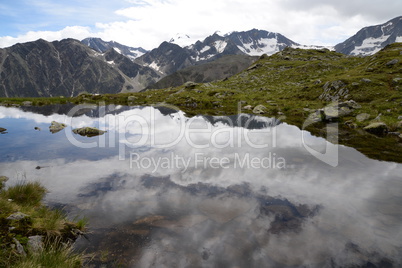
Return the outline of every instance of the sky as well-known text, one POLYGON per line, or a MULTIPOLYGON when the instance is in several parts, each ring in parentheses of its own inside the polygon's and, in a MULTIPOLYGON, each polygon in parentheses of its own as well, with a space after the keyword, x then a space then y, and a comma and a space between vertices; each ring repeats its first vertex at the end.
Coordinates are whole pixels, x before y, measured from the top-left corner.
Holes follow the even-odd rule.
POLYGON ((234 31, 244 31, 257 29, 280 33, 295 42, 305 45, 323 45, 332 46, 342 42, 364 27, 384 23, 402 14, 402 0, 394 0, 251 0, 244 1, 236 0, 112 0, 1 0, 0 5, 0 49, 14 44, 36 40, 40 38, 50 41, 72 38, 81 40, 87 37, 99 37, 106 41, 112 40, 126 45, 150 50, 157 47, 164 41, 168 41, 178 34, 188 34, 193 44, 197 40, 202 40, 216 32, 223 34, 234 31))

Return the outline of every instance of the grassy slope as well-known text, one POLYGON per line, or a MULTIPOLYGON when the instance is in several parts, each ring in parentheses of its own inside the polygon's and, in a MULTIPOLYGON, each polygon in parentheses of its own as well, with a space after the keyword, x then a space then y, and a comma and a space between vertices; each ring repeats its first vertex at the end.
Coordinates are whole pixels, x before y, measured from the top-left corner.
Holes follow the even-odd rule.
MULTIPOLYGON (((201 114, 221 115, 238 113, 238 102, 243 107, 247 105, 255 106, 261 104, 267 107, 266 116, 281 116, 283 121, 294 124, 300 127, 312 111, 328 105, 330 101, 319 100, 320 95, 324 92, 324 86, 327 82, 342 81, 349 93, 343 95, 339 101, 353 99, 363 107, 340 121, 341 128, 340 143, 354 147, 369 156, 378 159, 402 162, 401 156, 402 150, 401 144, 391 137, 379 138, 361 131, 344 128, 343 123, 351 119, 360 129, 381 113, 381 120, 387 124, 391 131, 402 131, 398 125, 398 116, 402 114, 402 80, 397 81, 402 75, 402 43, 395 43, 387 47, 373 56, 363 57, 352 57, 326 50, 316 50, 288 49, 271 56, 263 56, 248 69, 226 80, 189 87, 184 86, 137 93, 130 93, 96 96, 84 95, 71 99, 64 98, 42 99, 31 99, 36 104, 70 101, 76 103, 86 102, 109 103, 132 105, 150 105, 160 103, 165 103, 176 106, 190 115, 201 114), (360 123, 355 120, 356 115, 363 112, 371 114, 370 120, 360 123), (392 66, 386 64, 395 58, 400 61, 392 66)), ((325 130, 322 124, 316 124, 308 129, 315 134, 325 136, 325 130)), ((21 102, 15 99, 11 102, 21 102)), ((11 100, 0 100, 6 102, 11 100)), ((250 113, 251 111, 241 110, 250 113)))

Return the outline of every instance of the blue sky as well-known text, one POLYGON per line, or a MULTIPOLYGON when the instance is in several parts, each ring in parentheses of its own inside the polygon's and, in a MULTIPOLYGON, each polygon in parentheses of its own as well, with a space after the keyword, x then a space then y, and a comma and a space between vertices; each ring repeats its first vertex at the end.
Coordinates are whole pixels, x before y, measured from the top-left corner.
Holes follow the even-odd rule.
POLYGON ((118 15, 113 11, 132 6, 129 2, 122 0, 114 0, 110 1, 106 0, 59 0, 55 1, 47 0, 2 0, 0 4, 0 36, 16 36, 21 35, 29 31, 56 31, 64 28, 68 26, 82 26, 93 27, 95 22, 105 23, 123 19, 118 15))
POLYGON ((0 0, 0 47, 7 47, 19 42, 33 41, 42 38, 49 41, 71 38, 81 39, 91 36, 99 37, 107 41, 112 40, 131 46, 151 49, 179 33, 190 35, 194 41, 204 38, 219 30, 222 34, 233 31, 245 31, 255 28, 280 33, 298 43, 309 45, 334 45, 345 40, 363 27, 383 23, 402 14, 402 0, 287 0, 250 0, 246 1, 234 0, 96 0, 33 0, 0 0))

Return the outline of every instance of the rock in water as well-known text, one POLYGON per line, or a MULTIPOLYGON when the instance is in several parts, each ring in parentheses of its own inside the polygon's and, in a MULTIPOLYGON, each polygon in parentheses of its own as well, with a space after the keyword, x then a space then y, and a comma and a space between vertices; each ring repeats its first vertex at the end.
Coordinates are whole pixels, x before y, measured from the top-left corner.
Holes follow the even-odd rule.
POLYGON ((6 134, 7 129, 0 127, 0 133, 4 134, 5 132, 6 134))
POLYGON ((50 132, 53 133, 53 134, 58 132, 64 129, 66 126, 65 124, 54 121, 52 121, 50 126, 49 127, 50 132))
POLYGON ((74 129, 73 132, 82 136, 92 137, 95 136, 102 135, 107 131, 100 130, 96 128, 88 127, 84 127, 82 128, 74 129))

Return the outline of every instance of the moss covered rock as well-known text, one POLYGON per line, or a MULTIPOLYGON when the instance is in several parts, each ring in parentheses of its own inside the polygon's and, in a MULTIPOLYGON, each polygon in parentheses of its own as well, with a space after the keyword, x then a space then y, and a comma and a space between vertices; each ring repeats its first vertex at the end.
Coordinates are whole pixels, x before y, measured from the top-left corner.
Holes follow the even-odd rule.
POLYGON ((73 130, 74 133, 83 136, 91 137, 96 136, 102 135, 107 131, 100 130, 96 128, 90 127, 85 127, 81 128, 78 128, 73 130))

